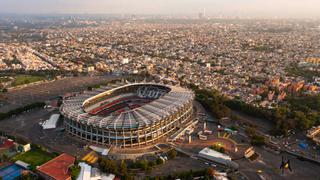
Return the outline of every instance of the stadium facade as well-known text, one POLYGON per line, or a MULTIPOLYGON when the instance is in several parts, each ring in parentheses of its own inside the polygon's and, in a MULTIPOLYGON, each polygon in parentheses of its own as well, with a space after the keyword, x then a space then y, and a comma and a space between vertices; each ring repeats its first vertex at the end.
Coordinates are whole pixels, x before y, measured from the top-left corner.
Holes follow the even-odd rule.
POLYGON ((135 83, 131 84, 105 87, 76 94, 73 96, 64 98, 61 108, 61 112, 65 119, 64 124, 68 133, 79 138, 95 144, 115 146, 125 148, 152 144, 164 139, 173 134, 186 124, 191 122, 192 118, 194 93, 187 89, 177 86, 152 83, 135 83))

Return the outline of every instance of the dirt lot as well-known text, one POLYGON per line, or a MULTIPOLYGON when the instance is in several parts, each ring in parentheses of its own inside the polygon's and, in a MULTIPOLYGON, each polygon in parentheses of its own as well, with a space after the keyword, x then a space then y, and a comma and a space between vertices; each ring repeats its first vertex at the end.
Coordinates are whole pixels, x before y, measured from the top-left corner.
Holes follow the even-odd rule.
POLYGON ((189 157, 179 154, 175 159, 167 161, 166 163, 157 167, 153 170, 152 171, 150 175, 153 176, 160 176, 172 174, 180 172, 184 172, 192 170, 194 171, 198 170, 202 170, 211 166, 206 164, 202 161, 193 159, 189 157))

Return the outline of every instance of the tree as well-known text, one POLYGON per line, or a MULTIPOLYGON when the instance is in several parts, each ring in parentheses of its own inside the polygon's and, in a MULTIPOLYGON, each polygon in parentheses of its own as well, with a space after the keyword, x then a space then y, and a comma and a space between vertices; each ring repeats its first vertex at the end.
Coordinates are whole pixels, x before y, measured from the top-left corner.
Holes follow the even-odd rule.
POLYGON ((149 168, 148 163, 148 161, 144 159, 142 160, 140 160, 139 163, 139 168, 144 169, 142 170, 147 170, 149 168))
POLYGON ((122 179, 127 180, 134 180, 134 175, 130 174, 126 174, 125 177, 124 175, 122 179))
POLYGON ((79 174, 81 169, 80 166, 77 165, 73 165, 75 166, 70 167, 69 171, 70 170, 72 180, 78 179, 77 178, 79 174))
POLYGON ((290 110, 286 107, 282 106, 277 108, 276 108, 273 114, 273 118, 275 122, 275 126, 273 132, 274 130, 274 134, 282 134, 286 135, 288 131, 292 125, 293 124, 289 124, 287 118, 288 120, 288 115, 290 112, 290 110))
POLYGON ((262 136, 258 135, 254 135, 251 139, 251 144, 254 145, 260 146, 265 144, 265 138, 262 136))
POLYGON ((299 128, 301 129, 305 129, 309 128, 309 123, 310 125, 309 121, 304 113, 305 112, 298 111, 294 111, 293 114, 293 118, 296 123, 299 124, 299 128))
POLYGON ((198 101, 209 111, 217 118, 221 118, 226 117, 230 115, 230 109, 224 104, 225 100, 225 97, 221 95, 218 91, 214 90, 208 90, 200 89, 196 86, 191 84, 191 85, 188 86, 195 91, 196 95, 196 100, 198 101))
POLYGON ((248 136, 252 136, 256 134, 256 132, 255 128, 251 127, 246 127, 245 131, 248 136))
POLYGON ((148 166, 152 168, 157 165, 156 162, 157 161, 149 161, 148 166))
POLYGON ((2 161, 5 162, 9 161, 9 156, 7 154, 3 154, 1 158, 2 161))
POLYGON ((217 145, 214 145, 210 146, 210 148, 221 153, 225 153, 225 149, 222 147, 217 145))
POLYGON ((168 154, 169 158, 171 159, 175 159, 177 155, 177 153, 175 149, 173 149, 169 151, 168 154))
POLYGON ((164 162, 159 156, 156 160, 156 164, 159 165, 164 163, 164 162))
POLYGON ((111 173, 116 174, 118 174, 118 166, 116 161, 114 160, 107 159, 103 158, 102 157, 99 161, 99 165, 102 170, 102 171, 111 173))
POLYGON ((122 160, 120 166, 120 173, 124 176, 126 176, 128 174, 127 170, 127 166, 124 160, 122 160))
POLYGON ((118 167, 116 161, 107 159, 105 165, 105 170, 108 172, 115 173, 113 174, 118 174, 118 167))

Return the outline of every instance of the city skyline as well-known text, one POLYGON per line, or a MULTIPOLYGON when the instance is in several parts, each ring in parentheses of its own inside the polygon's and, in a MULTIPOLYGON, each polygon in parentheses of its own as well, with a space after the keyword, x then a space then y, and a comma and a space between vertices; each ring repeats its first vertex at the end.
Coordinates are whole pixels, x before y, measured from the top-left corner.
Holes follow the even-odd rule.
POLYGON ((255 17, 269 17, 298 18, 320 18, 320 12, 317 7, 320 7, 320 2, 316 0, 307 0, 303 1, 299 0, 270 0, 266 1, 260 0, 239 0, 235 2, 231 0, 201 0, 197 1, 193 0, 176 0, 172 1, 166 0, 157 0, 153 1, 141 0, 135 0, 131 1, 127 0, 112 1, 108 0, 104 1, 100 0, 94 0, 90 1, 82 0, 75 1, 49 0, 40 1, 36 0, 29 0, 25 1, 19 0, 13 0, 9 1, 5 0, 0 0, 0 13, 29 14, 142 14, 177 15, 195 15, 201 12, 206 8, 206 15, 211 16, 217 16, 221 15, 226 16, 255 17))

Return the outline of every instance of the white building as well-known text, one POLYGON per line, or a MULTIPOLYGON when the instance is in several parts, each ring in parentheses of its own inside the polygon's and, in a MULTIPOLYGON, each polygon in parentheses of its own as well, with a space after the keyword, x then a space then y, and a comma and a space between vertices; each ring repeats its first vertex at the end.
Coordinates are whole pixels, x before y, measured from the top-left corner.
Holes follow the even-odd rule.
POLYGON ((208 160, 222 164, 227 166, 236 169, 238 168, 238 164, 232 161, 231 157, 225 154, 218 152, 207 147, 200 151, 198 155, 203 158, 208 160))
POLYGON ((107 156, 110 150, 111 149, 97 147, 92 145, 89 146, 91 150, 92 149, 94 151, 99 153, 104 156, 107 156))
POLYGON ((91 166, 85 163, 81 162, 80 164, 79 162, 79 166, 81 167, 81 169, 80 173, 77 179, 78 180, 90 180, 91 178, 91 166))
POLYGON ((14 163, 26 169, 29 169, 30 168, 30 164, 28 164, 22 161, 19 160, 14 163))
POLYGON ((60 114, 54 114, 52 115, 51 115, 50 119, 47 120, 42 123, 43 130, 44 129, 53 129, 57 127, 57 124, 59 120, 60 116, 60 114))
POLYGON ((31 150, 31 144, 29 143, 27 144, 20 144, 22 148, 23 152, 27 152, 27 151, 31 150))
POLYGON ((128 64, 129 63, 129 59, 127 58, 123 58, 122 63, 123 64, 128 64))
POLYGON ((79 176, 78 175, 77 180, 113 180, 115 179, 115 175, 113 174, 108 174, 108 175, 103 173, 98 169, 97 168, 93 168, 89 165, 83 162, 79 163, 79 165, 81 168, 81 170, 79 176))

